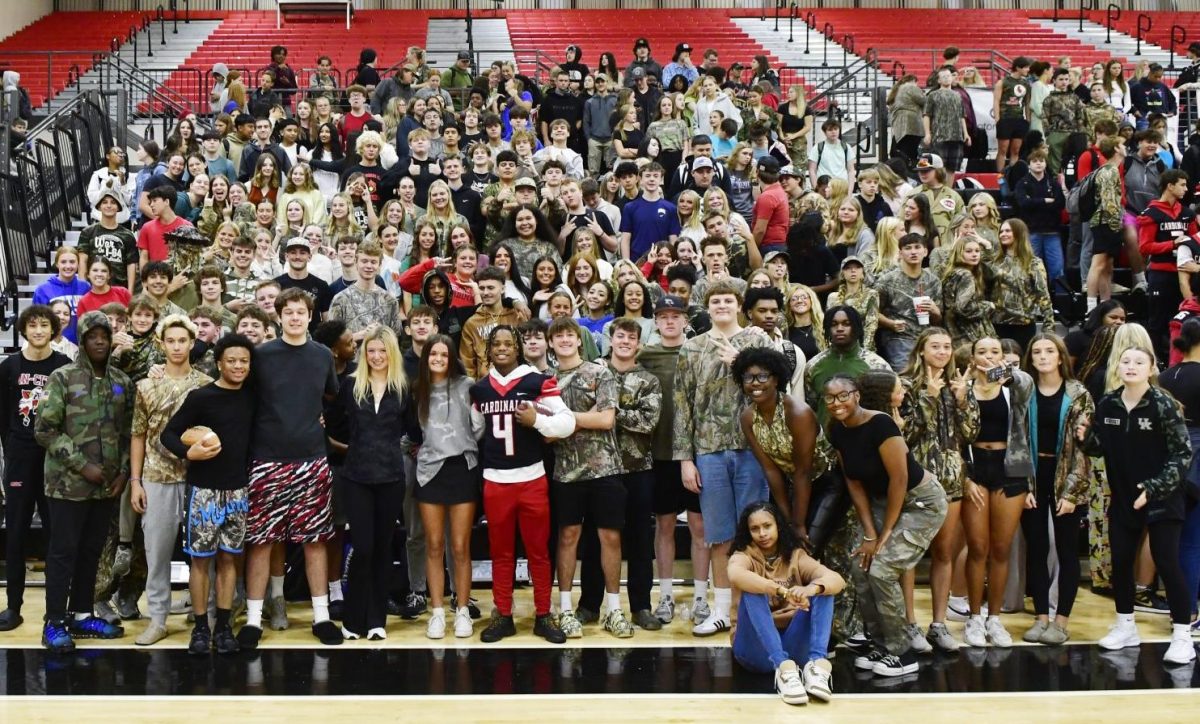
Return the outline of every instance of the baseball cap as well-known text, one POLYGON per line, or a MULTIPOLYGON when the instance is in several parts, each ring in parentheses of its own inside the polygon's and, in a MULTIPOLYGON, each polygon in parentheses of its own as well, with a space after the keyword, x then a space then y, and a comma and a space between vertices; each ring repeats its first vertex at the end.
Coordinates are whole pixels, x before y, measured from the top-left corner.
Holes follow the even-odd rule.
POLYGON ((302 248, 307 251, 311 251, 308 241, 306 239, 299 237, 293 237, 286 242, 285 251, 289 251, 293 248, 302 248))
POLYGON ((656 315, 664 311, 677 311, 686 314, 687 309, 686 305, 680 297, 676 296, 664 295, 656 304, 654 308, 654 314, 656 315))
POLYGON ((787 164, 779 169, 779 177, 799 177, 798 173, 792 164, 787 164))
POLYGON ((471 60, 471 54, 467 51, 459 51, 457 54, 457 60, 471 60))
POLYGON ((692 52, 692 47, 687 43, 679 43, 676 47, 676 54, 683 52, 692 52))
POLYGON ((777 258, 782 256, 786 259, 790 259, 790 256, 787 251, 781 250, 774 250, 766 253, 763 257, 763 263, 764 265, 777 258))
POLYGON ((917 171, 940 169, 944 168, 944 164, 943 160, 939 155, 931 153, 920 154, 916 166, 917 171))
POLYGON ((631 71, 631 76, 635 79, 643 78, 646 74, 644 67, 636 66, 631 71))
POLYGON ((527 187, 537 190, 537 183, 530 177, 523 177, 517 179, 514 183, 514 188, 520 188, 527 187))
POLYGON ((758 163, 758 169, 769 173, 778 174, 782 173, 779 161, 772 156, 768 156, 763 157, 758 163))
POLYGON ((692 170, 695 171, 704 168, 712 169, 714 166, 712 160, 707 157, 699 156, 694 159, 692 165, 692 170))
POLYGON ((841 261, 840 268, 844 269, 846 266, 853 263, 865 268, 865 265, 861 259, 861 258, 855 255, 850 255, 841 261))
POLYGON ((642 37, 636 39, 634 46, 634 49, 643 48, 643 47, 649 49, 650 45, 647 39, 642 37))

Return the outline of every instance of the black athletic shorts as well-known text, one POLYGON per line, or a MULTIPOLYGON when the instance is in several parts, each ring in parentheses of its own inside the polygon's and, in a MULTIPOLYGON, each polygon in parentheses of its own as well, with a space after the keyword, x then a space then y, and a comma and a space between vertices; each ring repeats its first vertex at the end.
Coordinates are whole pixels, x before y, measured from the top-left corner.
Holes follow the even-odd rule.
POLYGON ((699 495, 688 490, 682 484, 681 461, 666 461, 654 460, 652 473, 654 477, 653 510, 655 515, 677 514, 686 511, 696 513, 700 512, 699 495))
POLYGON ((567 482, 554 481, 552 485, 552 497, 556 522, 559 527, 583 524, 585 518, 598 528, 618 530, 623 528, 625 520, 626 488, 620 477, 610 476, 586 480, 567 482))
POLYGON ((1006 476, 1005 468, 1006 450, 988 450, 972 446, 971 451, 972 456, 971 477, 973 481, 991 491, 1003 491, 1006 498, 1012 498, 1029 492, 1029 482, 1024 478, 1006 476))
POLYGON ((1109 256, 1115 261, 1119 256, 1124 244, 1123 228, 1115 231, 1106 225, 1091 227, 1093 241, 1092 248, 1093 256, 1104 254, 1109 256))
POLYGON ((998 140, 1024 140, 1030 130, 1030 124, 1027 120, 1017 117, 1001 118, 996 125, 996 136, 998 140))

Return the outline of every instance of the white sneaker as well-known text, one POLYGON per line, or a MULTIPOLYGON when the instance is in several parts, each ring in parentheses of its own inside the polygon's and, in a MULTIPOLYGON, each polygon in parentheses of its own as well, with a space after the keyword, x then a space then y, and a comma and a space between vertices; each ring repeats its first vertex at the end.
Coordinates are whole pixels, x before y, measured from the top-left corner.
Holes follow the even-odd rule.
POLYGON ((775 673, 775 687, 781 698, 785 703, 793 705, 802 705, 808 703, 808 694, 801 679, 799 671, 795 662, 788 660, 780 664, 775 673))
POLYGON ((968 620, 969 616, 969 605, 967 597, 963 596, 962 597, 950 596, 948 600, 947 615, 947 621, 964 622, 968 620))
POLYGON ((464 607, 457 610, 454 620, 454 635, 458 638, 468 638, 473 636, 473 623, 467 608, 464 607))
POLYGON ((1101 648, 1113 651, 1131 647, 1139 646, 1141 642, 1135 622, 1119 622, 1110 627, 1109 632, 1097 642, 1101 648))
POLYGON ((1185 632, 1181 634, 1177 633, 1172 636, 1171 642, 1163 660, 1166 664, 1183 665, 1190 663, 1196 659, 1196 652, 1194 644, 1189 633, 1185 632))
POLYGON ((1001 648, 1008 648, 1012 646, 1013 642, 1011 637, 998 616, 993 616, 986 619, 985 629, 987 638, 993 646, 1001 648))
POLYGON ((831 684, 831 672, 827 670, 816 661, 810 661, 803 668, 803 678, 805 689, 809 696, 823 702, 828 702, 832 699, 831 684))
POLYGON ((703 622, 711 616, 711 608, 705 598, 696 597, 693 601, 693 605, 691 611, 691 618, 694 624, 699 624, 703 622))
POLYGON ((967 620, 964 629, 964 641, 967 646, 978 648, 986 647, 987 640, 984 623, 982 617, 972 617, 967 620))
POLYGON ((934 647, 943 651, 952 652, 958 650, 962 645, 949 631, 944 623, 931 623, 926 636, 926 640, 934 647))
POLYGON ((915 653, 929 653, 933 651, 933 647, 930 642, 926 640, 925 636, 919 625, 915 624, 907 624, 905 627, 905 633, 909 641, 910 649, 915 653))
POLYGON ((655 617, 659 619, 664 624, 668 624, 673 620, 675 613, 675 604, 672 596, 662 596, 654 612, 655 617))
POLYGON ((444 615, 432 614, 427 624, 426 635, 428 639, 442 639, 445 635, 446 623, 444 615))
POLYGON ((712 613, 702 622, 693 627, 693 635, 699 637, 704 637, 711 636, 730 629, 731 623, 728 616, 722 616, 716 613, 712 613))

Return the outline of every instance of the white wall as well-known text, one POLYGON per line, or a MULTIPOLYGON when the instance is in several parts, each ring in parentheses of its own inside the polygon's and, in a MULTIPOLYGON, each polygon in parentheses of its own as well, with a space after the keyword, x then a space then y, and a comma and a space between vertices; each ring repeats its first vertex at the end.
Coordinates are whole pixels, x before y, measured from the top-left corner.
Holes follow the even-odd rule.
POLYGON ((52 11, 53 0, 7 0, 0 4, 3 8, 3 12, 0 12, 0 39, 4 39, 52 11))

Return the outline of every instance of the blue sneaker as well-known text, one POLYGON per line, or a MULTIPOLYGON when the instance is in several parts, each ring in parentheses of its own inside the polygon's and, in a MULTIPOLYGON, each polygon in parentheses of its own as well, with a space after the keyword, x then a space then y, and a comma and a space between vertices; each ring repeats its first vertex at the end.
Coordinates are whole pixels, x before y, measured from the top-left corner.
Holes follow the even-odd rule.
POLYGON ((124 633, 123 627, 113 624, 93 615, 89 615, 85 619, 69 622, 69 633, 75 637, 84 638, 111 639, 122 637, 124 633))
POLYGON ((52 653, 72 653, 75 649, 75 644, 65 624, 60 621, 47 621, 43 626, 42 645, 52 653))

